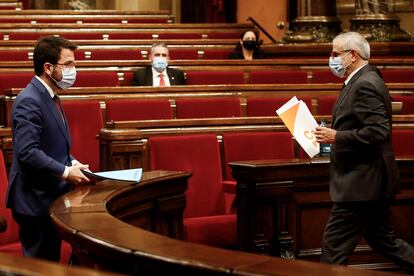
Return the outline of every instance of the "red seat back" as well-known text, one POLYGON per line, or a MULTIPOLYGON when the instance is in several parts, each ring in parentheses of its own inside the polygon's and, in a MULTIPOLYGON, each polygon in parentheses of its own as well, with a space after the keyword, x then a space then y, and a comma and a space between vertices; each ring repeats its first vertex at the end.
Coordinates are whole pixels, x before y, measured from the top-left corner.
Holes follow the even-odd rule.
POLYGON ((14 220, 11 213, 10 209, 7 209, 5 204, 6 200, 5 201, 8 187, 8 180, 5 165, 3 153, 0 149, 0 208, 0 216, 6 219, 7 223, 7 227, 6 231, 0 234, 0 246, 12 243, 19 241, 19 229, 18 224, 14 220))
POLYGON ((224 214, 225 210, 223 189, 222 184, 221 165, 218 141, 216 135, 210 134, 204 135, 196 135, 174 136, 155 137, 149 139, 150 163, 151 170, 171 170, 192 172, 192 176, 189 180, 189 185, 186 193, 187 203, 184 213, 184 217, 188 218, 193 217, 208 216, 224 214))
POLYGON ((138 120, 148 120, 169 119, 173 119, 172 109, 170 103, 168 99, 157 99, 153 100, 117 100, 107 101, 106 103, 107 121, 138 120))
POLYGON ((294 158, 294 149, 292 137, 289 132, 247 132, 243 133, 227 133, 223 134, 224 155, 226 167, 225 176, 225 180, 232 180, 231 170, 228 163, 232 161, 262 160, 275 159, 287 159, 294 158))
POLYGON ((316 70, 312 72, 312 78, 311 82, 314 83, 343 83, 344 81, 345 80, 336 76, 329 70, 316 70))
POLYGON ((204 52, 203 58, 206 59, 228 59, 230 55, 233 51, 233 49, 206 49, 204 52))
POLYGON ((323 96, 318 98, 318 111, 319 115, 332 115, 332 110, 335 103, 338 97, 336 96, 323 96))
POLYGON ((29 60, 29 52, 31 51, 25 50, 1 50, 0 53, 0 60, 5 61, 25 61, 29 60))
POLYGON ((5 91, 11 88, 24 88, 30 82, 34 75, 34 73, 32 72, 18 72, 16 73, 0 73, 0 95, 4 95, 5 91))
POLYGON ((91 87, 120 86, 120 81, 116 72, 112 71, 77 71, 77 75, 76 80, 74 86, 79 87, 91 87))
POLYGON ((393 129, 392 134, 392 142, 395 156, 414 156, 414 130, 410 129, 393 129))
POLYGON ((197 59, 199 58, 197 50, 193 49, 170 49, 169 52, 170 58, 174 60, 183 59, 197 59))
POLYGON ((103 127, 103 120, 99 101, 71 101, 62 101, 62 105, 64 109, 67 119, 72 141, 72 145, 71 154, 80 162, 84 164, 89 164, 91 171, 99 171, 100 166, 99 157, 99 140, 98 138, 99 132, 103 127))
POLYGON ((186 74, 186 84, 191 85, 199 85, 206 84, 204 85, 213 84, 244 84, 244 75, 243 71, 187 71, 186 74))
MULTIPOLYGON (((291 97, 274 97, 270 98, 248 98, 247 103, 247 116, 277 116, 275 111, 288 101, 291 97)), ((312 106, 311 97, 303 97, 297 100, 302 100, 308 107, 311 111, 312 106)))
POLYGON ((212 98, 203 98, 181 99, 176 99, 176 116, 178 119, 191 118, 205 118, 228 117, 240 117, 241 115, 240 102, 239 98, 223 98, 216 97, 212 98))
POLYGON ((141 53, 139 50, 135 49, 94 49, 96 50, 91 50, 90 60, 128 60, 132 61, 137 60, 141 60, 142 58, 141 53))
POLYGON ((250 83, 255 84, 287 84, 291 83, 295 84, 300 83, 308 83, 307 75, 307 71, 293 70, 259 70, 255 71, 250 71, 250 83))
POLYGON ((381 70, 384 80, 387 83, 406 83, 413 82, 414 78, 414 69, 404 68, 401 68, 397 69, 385 69, 381 70))
POLYGON ((397 102, 401 102, 403 103, 402 107, 401 114, 414 114, 414 96, 397 95, 393 95, 392 97, 393 101, 397 102))

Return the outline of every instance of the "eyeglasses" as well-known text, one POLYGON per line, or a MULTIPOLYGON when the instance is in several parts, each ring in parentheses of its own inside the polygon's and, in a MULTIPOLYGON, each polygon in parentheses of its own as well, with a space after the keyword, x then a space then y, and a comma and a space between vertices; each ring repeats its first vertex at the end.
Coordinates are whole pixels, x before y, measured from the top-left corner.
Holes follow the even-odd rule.
POLYGON ((345 50, 341 52, 337 52, 333 51, 330 53, 330 56, 334 58, 339 56, 345 53, 352 51, 353 50, 345 50))
POLYGON ((70 61, 70 62, 62 64, 60 63, 55 64, 57 67, 58 65, 62 66, 63 69, 71 69, 76 66, 76 63, 74 61, 70 61))

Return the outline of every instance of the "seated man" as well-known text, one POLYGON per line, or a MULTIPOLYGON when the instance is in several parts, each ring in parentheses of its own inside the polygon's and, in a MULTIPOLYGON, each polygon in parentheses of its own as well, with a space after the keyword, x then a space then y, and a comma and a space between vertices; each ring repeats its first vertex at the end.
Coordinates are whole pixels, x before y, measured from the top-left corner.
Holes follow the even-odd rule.
POLYGON ((185 84, 185 80, 184 73, 181 71, 176 69, 168 68, 169 55, 169 51, 167 47, 164 43, 156 43, 152 45, 151 50, 150 59, 152 66, 142 69, 136 71, 133 78, 132 83, 133 86, 162 86, 181 85, 185 84))

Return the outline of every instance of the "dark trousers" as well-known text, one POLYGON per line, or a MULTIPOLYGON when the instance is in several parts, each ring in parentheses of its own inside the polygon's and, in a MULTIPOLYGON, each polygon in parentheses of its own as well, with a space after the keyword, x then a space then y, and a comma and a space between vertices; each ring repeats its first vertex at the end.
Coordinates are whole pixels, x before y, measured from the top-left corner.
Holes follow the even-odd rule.
POLYGON ((411 273, 414 273, 414 249, 411 245, 404 241, 395 237, 390 217, 390 202, 379 202, 360 202, 334 203, 325 230, 322 243, 322 251, 321 262, 325 263, 346 265, 348 259, 363 236, 372 249, 394 262, 402 268, 411 273))
POLYGON ((19 234, 23 250, 23 255, 26 257, 34 257, 59 262, 60 258, 61 240, 54 225, 49 217, 43 218, 35 217, 13 212, 13 216, 17 223, 19 224, 20 228, 19 234))

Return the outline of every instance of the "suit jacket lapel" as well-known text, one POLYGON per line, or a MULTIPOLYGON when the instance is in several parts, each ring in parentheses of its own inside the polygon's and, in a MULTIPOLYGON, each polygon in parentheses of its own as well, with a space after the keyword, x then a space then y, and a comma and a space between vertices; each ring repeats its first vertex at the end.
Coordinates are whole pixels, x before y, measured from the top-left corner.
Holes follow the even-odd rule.
POLYGON ((366 65, 357 72, 350 80, 347 85, 344 86, 341 91, 339 95, 338 99, 335 104, 333 108, 333 112, 332 125, 333 126, 335 122, 336 113, 338 109, 343 103, 346 97, 351 89, 354 82, 362 75, 367 72, 372 70, 371 66, 370 65, 366 65))
POLYGON ((145 76, 145 82, 147 86, 153 86, 153 78, 152 67, 150 66, 145 68, 146 71, 145 76))

